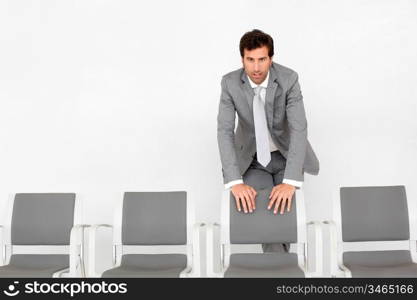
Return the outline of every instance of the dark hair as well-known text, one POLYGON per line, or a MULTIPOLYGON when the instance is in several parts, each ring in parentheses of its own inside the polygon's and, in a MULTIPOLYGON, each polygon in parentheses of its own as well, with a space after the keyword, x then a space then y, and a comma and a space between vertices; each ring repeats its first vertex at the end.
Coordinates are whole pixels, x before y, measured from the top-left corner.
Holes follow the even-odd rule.
POLYGON ((244 54, 244 49, 249 50, 251 50, 265 46, 267 46, 268 50, 268 54, 271 58, 274 54, 274 49, 273 40, 271 36, 257 29, 253 30, 245 33, 241 38, 239 47, 240 49, 240 53, 243 58, 244 54))

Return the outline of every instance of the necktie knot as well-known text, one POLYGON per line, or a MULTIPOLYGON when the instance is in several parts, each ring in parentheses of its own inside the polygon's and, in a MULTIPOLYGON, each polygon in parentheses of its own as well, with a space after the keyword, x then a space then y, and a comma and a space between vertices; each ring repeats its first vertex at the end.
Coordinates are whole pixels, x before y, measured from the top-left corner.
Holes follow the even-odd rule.
POLYGON ((254 88, 255 94, 256 95, 258 96, 258 94, 259 96, 263 88, 262 86, 256 86, 258 87, 254 88))

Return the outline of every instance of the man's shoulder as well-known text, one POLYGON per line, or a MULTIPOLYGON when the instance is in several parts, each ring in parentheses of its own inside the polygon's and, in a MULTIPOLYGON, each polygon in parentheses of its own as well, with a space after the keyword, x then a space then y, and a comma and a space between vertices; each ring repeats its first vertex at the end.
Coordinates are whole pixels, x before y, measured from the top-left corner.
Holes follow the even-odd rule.
POLYGON ((286 66, 273 62, 271 68, 273 70, 274 70, 278 77, 285 78, 289 78, 298 76, 297 72, 294 70, 286 66))
POLYGON ((226 81, 228 83, 239 82, 241 79, 242 73, 243 75, 244 70, 243 68, 239 68, 239 69, 234 70, 223 75, 222 77, 222 81, 226 81))

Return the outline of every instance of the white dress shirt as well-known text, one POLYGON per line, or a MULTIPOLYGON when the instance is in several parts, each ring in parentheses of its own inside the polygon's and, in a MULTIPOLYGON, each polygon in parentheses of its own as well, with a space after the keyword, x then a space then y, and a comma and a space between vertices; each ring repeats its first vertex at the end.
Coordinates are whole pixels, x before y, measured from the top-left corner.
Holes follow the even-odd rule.
MULTIPOLYGON (((267 88, 269 77, 269 70, 267 76, 265 79, 259 86, 265 87, 261 90, 260 96, 263 103, 265 105, 266 88, 267 88)), ((302 186, 302 182, 283 178, 283 183, 289 184, 294 186, 296 187, 300 187, 302 186)), ((272 152, 280 149, 276 146, 276 145, 272 139, 272 138, 270 133, 268 129, 268 134, 270 149, 271 153, 272 152)), ((239 180, 234 180, 229 182, 224 185, 226 189, 230 188, 235 185, 243 183, 243 179, 237 179, 239 180)), ((247 75, 247 77, 252 88, 255 88, 259 85, 255 84, 247 75)))

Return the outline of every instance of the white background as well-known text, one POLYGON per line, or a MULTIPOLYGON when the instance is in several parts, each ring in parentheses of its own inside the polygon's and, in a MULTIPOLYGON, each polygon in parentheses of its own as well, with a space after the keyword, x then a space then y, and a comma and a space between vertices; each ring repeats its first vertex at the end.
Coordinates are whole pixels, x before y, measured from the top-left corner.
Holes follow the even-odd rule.
POLYGON ((306 175, 304 183, 308 220, 323 220, 331 217, 331 191, 339 186, 405 184, 409 199, 415 204, 417 193, 416 177, 417 115, 417 1, 312 1, 308 0, 288 1, 84 1, 0 1, 0 208, 4 208, 9 194, 16 192, 77 192, 84 197, 84 219, 86 223, 111 223, 115 203, 125 191, 185 190, 196 200, 197 220, 207 222, 219 220, 220 196, 223 186, 216 136, 216 120, 220 91, 220 79, 223 74, 241 67, 238 45, 241 35, 257 27, 274 37, 276 50, 274 61, 298 71, 307 115, 309 139, 320 161, 321 170, 319 176, 306 175))

